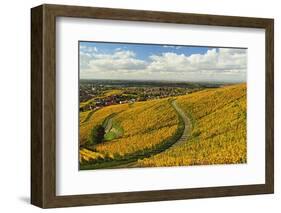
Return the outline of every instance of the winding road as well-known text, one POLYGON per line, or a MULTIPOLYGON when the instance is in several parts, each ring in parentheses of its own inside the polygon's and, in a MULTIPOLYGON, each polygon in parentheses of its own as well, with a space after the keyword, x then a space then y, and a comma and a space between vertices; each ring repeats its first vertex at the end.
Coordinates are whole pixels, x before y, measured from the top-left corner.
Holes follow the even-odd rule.
MULTIPOLYGON (((183 132, 179 139, 176 141, 166 149, 162 150, 155 150, 150 153, 153 154, 148 157, 152 157, 152 156, 163 152, 174 147, 182 144, 186 142, 189 136, 190 131, 191 127, 191 123, 190 120, 183 110, 180 107, 174 99, 171 103, 171 105, 180 117, 182 120, 184 124, 184 127, 183 132)), ((138 159, 135 158, 131 160, 126 160, 118 162, 114 162, 116 163, 114 165, 110 165, 106 163, 104 164, 102 168, 131 168, 136 166, 137 162, 138 159)), ((110 119, 109 122, 110 124, 110 119)))
POLYGON ((173 144, 170 148, 176 146, 180 145, 181 144, 186 142, 189 136, 189 132, 191 128, 190 124, 191 124, 190 120, 183 110, 179 107, 176 101, 177 100, 173 100, 171 104, 173 107, 177 112, 183 120, 184 122, 184 130, 182 135, 178 141, 173 144))
MULTIPOLYGON (((184 129, 183 133, 179 139, 171 146, 167 149, 163 151, 161 152, 163 152, 174 147, 186 142, 189 136, 190 131, 191 127, 190 125, 191 125, 190 119, 188 117, 185 113, 180 107, 177 103, 176 100, 173 100, 171 103, 171 104, 174 109, 182 119, 184 123, 184 129)), ((131 162, 112 167, 113 168, 132 168, 136 166, 137 162, 136 161, 132 161, 134 162, 131 162)), ((157 154, 159 154, 158 152, 157 154)))

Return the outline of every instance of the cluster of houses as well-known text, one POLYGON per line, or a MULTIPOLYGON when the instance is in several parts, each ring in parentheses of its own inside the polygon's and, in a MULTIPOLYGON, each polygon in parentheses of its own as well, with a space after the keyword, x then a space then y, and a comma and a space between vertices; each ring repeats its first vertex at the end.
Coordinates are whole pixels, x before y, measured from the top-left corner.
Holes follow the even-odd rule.
POLYGON ((113 96, 109 96, 105 98, 98 98, 95 100, 96 104, 96 106, 100 106, 100 107, 113 105, 116 104, 132 103, 136 101, 135 99, 128 99, 125 97, 121 95, 111 95, 113 96))
POLYGON ((129 99, 121 95, 114 95, 104 98, 97 98, 92 100, 94 101, 84 106, 82 109, 80 107, 80 111, 95 110, 99 109, 106 106, 114 105, 118 104, 133 103, 137 100, 133 98, 131 98, 129 99))
POLYGON ((126 89, 123 94, 118 94, 112 95, 105 97, 98 97, 106 90, 103 85, 94 86, 92 85, 87 85, 80 88, 80 102, 83 102, 89 100, 88 103, 81 107, 80 106, 80 111, 95 110, 99 109, 103 107, 112 105, 129 103, 133 103, 137 101, 144 101, 154 99, 159 99, 174 96, 180 95, 187 94, 188 89, 169 88, 153 87, 143 87, 127 88, 127 92, 126 89))

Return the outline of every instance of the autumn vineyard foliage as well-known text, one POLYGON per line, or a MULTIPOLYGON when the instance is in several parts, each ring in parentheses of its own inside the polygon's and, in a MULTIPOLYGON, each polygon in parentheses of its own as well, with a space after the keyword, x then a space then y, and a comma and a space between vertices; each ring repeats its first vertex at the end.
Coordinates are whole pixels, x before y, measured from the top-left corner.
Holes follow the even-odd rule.
POLYGON ((168 166, 204 165, 217 164, 225 164, 246 163, 247 159, 246 128, 247 107, 246 104, 246 84, 236 84, 238 85, 226 86, 220 88, 206 89, 190 94, 174 97, 131 103, 108 106, 95 111, 80 112, 80 162, 81 168, 104 168, 112 162, 122 162, 129 163, 124 167, 145 167, 168 166), (177 142, 183 132, 183 121, 171 103, 175 101, 189 119, 188 131, 189 135, 182 144, 177 142), (90 144, 91 130, 98 125, 102 125, 106 133, 104 142, 97 144, 90 144), (100 167, 94 166, 100 164, 100 167))

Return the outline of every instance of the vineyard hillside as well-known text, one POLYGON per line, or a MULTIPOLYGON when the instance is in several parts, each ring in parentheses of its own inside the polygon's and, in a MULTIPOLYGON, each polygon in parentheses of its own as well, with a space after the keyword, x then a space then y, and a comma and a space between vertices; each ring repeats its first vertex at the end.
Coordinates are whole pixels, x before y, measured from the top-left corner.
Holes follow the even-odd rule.
POLYGON ((185 112, 191 121, 190 136, 186 140, 186 142, 176 146, 174 146, 166 151, 147 159, 139 160, 137 165, 141 167, 164 166, 200 165, 219 164, 223 164, 246 163, 247 159, 246 128, 246 84, 241 84, 215 89, 208 89, 188 95, 178 97, 176 100, 178 104, 185 112))

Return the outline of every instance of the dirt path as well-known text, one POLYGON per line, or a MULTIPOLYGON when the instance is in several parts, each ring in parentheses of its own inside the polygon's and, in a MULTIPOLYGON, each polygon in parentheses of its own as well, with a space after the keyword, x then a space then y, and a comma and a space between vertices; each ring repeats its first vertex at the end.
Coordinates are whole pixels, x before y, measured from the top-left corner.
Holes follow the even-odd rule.
POLYGON ((173 102, 172 100, 172 105, 177 112, 183 120, 184 122, 184 130, 182 135, 180 139, 169 148, 174 147, 186 142, 189 136, 190 131, 191 127, 190 125, 191 125, 190 119, 189 119, 185 113, 178 105, 175 99, 173 102))

